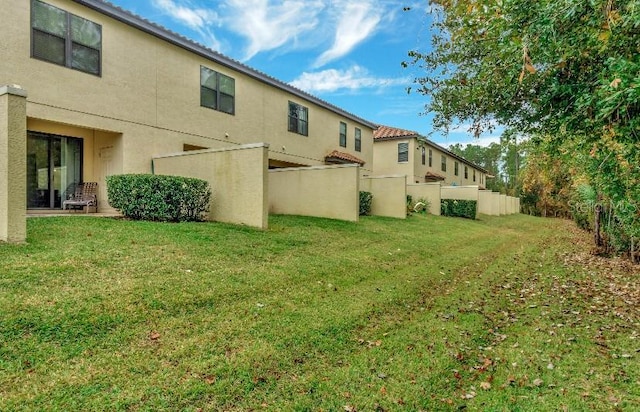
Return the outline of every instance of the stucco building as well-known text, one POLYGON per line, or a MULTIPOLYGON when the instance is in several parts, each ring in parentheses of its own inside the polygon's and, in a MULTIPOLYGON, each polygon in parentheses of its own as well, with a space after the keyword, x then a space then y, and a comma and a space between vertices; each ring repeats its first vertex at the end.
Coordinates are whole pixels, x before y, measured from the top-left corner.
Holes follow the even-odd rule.
POLYGON ((373 157, 372 136, 375 125, 311 95, 108 3, 98 0, 1 0, 0 51, 0 85, 19 85, 26 92, 27 166, 26 208, 31 209, 59 209, 70 184, 95 180, 100 187, 98 210, 108 209, 105 179, 108 175, 124 173, 148 173, 153 171, 152 158, 185 151, 239 147, 262 142, 267 149, 267 168, 316 166, 339 163, 358 163, 362 174, 371 174, 373 157))
POLYGON ((440 182, 444 185, 463 186, 472 185, 484 190, 489 173, 484 169, 438 145, 416 132, 387 126, 379 126, 374 132, 374 143, 373 154, 374 174, 379 175, 402 174, 407 175, 407 183, 419 183, 440 182))

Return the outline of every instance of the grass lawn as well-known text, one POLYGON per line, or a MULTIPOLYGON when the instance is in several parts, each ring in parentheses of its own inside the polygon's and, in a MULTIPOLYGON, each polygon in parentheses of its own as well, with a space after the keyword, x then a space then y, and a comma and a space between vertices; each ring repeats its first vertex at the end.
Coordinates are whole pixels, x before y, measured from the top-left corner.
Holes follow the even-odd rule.
POLYGON ((589 235, 575 231, 571 222, 515 215, 474 221, 430 216, 413 216, 405 221, 367 216, 357 224, 316 218, 271 216, 269 231, 215 223, 165 224, 79 216, 28 219, 28 245, 0 244, 0 410, 140 410, 233 411, 260 410, 388 411, 399 410, 593 411, 640 410, 640 297, 637 269, 617 260, 607 261, 588 254, 589 235))

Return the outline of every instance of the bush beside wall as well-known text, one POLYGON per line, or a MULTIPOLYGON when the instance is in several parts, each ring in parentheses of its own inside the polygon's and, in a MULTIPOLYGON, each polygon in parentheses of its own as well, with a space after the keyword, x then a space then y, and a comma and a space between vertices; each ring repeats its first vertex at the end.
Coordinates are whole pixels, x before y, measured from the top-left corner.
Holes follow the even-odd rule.
POLYGON ((360 191, 359 194, 359 215, 370 215, 371 211, 372 197, 373 197, 372 193, 364 191, 360 191))
POLYGON ((117 209, 126 217, 137 220, 166 221, 176 222, 185 221, 199 221, 204 219, 204 215, 209 209, 211 191, 206 181, 200 179, 175 176, 140 174, 113 175, 106 178, 108 199, 111 206, 117 209))
POLYGON ((477 201, 471 200, 441 199, 441 216, 458 217, 462 217, 472 219, 476 219, 477 207, 477 201))

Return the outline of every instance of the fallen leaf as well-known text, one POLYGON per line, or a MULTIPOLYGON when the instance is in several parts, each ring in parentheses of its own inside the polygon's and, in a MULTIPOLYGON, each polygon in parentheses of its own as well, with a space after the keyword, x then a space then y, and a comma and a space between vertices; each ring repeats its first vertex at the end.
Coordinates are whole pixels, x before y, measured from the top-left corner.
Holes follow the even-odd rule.
POLYGON ((149 339, 152 340, 157 340, 159 339, 161 335, 158 332, 154 331, 149 335, 149 339))
POLYGON ((610 85, 612 88, 616 88, 620 85, 621 81, 621 79, 619 78, 615 78, 610 84, 610 85))
POLYGON ((484 390, 489 390, 491 388, 491 384, 488 382, 481 382, 480 384, 480 388, 484 390))
POLYGON ((525 65, 525 69, 531 74, 535 74, 537 70, 536 69, 532 64, 528 63, 526 64, 525 65))
POLYGON ((538 378, 533 381, 533 385, 538 387, 542 385, 543 381, 542 379, 538 378))
POLYGON ((356 408, 354 406, 350 405, 345 405, 344 408, 345 411, 348 412, 356 412, 356 408))

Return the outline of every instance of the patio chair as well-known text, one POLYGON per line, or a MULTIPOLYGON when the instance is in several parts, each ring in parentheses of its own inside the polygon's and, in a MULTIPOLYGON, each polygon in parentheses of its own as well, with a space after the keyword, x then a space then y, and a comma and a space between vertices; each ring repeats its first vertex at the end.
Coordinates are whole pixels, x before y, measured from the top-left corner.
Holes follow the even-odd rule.
POLYGON ((77 208, 86 208, 86 213, 89 213, 89 208, 93 207, 95 212, 97 212, 97 182, 84 182, 86 183, 81 183, 76 186, 74 194, 70 195, 68 199, 63 202, 63 210, 64 210, 70 207, 77 208))

